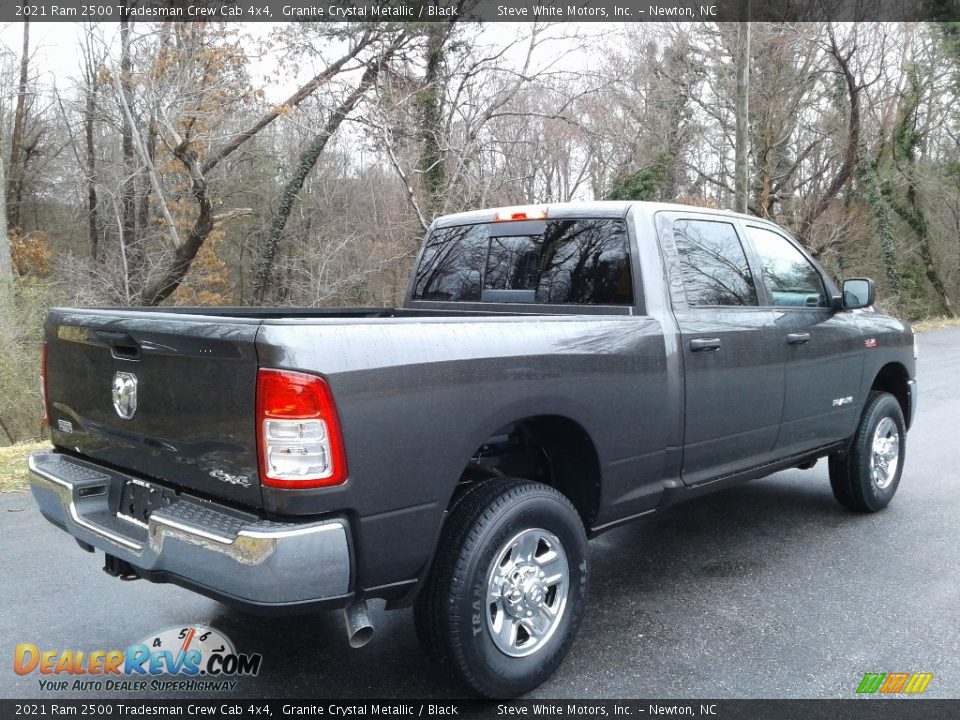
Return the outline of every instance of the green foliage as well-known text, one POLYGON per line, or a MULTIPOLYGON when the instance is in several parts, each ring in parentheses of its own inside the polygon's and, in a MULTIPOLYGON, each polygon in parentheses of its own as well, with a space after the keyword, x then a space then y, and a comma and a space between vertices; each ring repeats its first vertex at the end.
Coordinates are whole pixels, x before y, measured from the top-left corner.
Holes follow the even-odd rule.
POLYGON ((860 192, 873 217, 876 231, 879 240, 886 278, 893 294, 899 295, 901 291, 901 280, 897 265, 896 240, 894 234, 890 208, 883 194, 876 161, 862 156, 856 169, 860 192))
POLYGON ((908 81, 907 86, 901 98, 901 109, 892 133, 893 145, 893 156, 895 160, 913 161, 916 149, 922 140, 922 136, 917 127, 916 114, 920 103, 922 88, 916 66, 910 66, 907 70, 908 81))
MULTIPOLYGON (((910 228, 916 237, 918 249, 923 263, 923 272, 939 299, 943 309, 948 316, 954 314, 944 279, 937 266, 930 240, 929 226, 917 177, 917 160, 916 149, 924 138, 918 126, 917 115, 924 90, 917 67, 912 64, 907 70, 907 86, 901 95, 897 120, 892 133, 894 167, 894 181, 882 186, 885 198, 889 205, 910 228), (902 194, 892 187, 893 183, 903 188, 902 194)), ((909 297, 920 299, 922 291, 918 285, 912 292, 908 290, 909 297)))
MULTIPOLYGON (((960 64, 960 23, 956 22, 943 22, 936 25, 939 31, 942 46, 950 58, 956 63, 960 64)), ((954 71, 954 82, 960 86, 960 71, 954 71)))
POLYGON ((916 258, 911 258, 903 264, 901 271, 901 281, 904 294, 916 299, 921 306, 930 306, 931 311, 935 301, 931 296, 929 283, 927 281, 924 268, 916 258))
POLYGON ((903 261, 900 268, 901 284, 902 293, 890 303, 884 303, 884 309, 908 320, 913 321, 936 315, 940 310, 941 304, 935 295, 927 277, 923 264, 915 256, 903 261))
POLYGON ((946 176, 960 185, 960 160, 954 160, 947 164, 944 169, 946 176))
POLYGON ((421 146, 418 167, 426 197, 427 214, 432 217, 441 211, 447 184, 446 161, 444 150, 441 146, 443 115, 442 109, 444 85, 444 68, 450 48, 448 42, 457 29, 456 25, 443 25, 433 22, 424 31, 425 42, 424 51, 425 72, 414 100, 420 125, 420 140, 421 146))
POLYGON ((658 163, 632 173, 619 176, 614 179, 607 199, 612 200, 634 200, 641 201, 654 199, 667 176, 667 170, 663 164, 658 163))

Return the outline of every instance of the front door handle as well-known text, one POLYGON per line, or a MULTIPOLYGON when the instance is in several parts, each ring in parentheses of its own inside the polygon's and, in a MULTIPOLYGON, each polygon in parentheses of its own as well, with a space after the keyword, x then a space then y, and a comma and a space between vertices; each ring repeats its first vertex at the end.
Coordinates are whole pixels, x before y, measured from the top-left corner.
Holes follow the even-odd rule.
POLYGON ((808 343, 811 339, 810 333, 792 333, 787 335, 787 343, 793 345, 803 344, 808 343))
POLYGON ((716 351, 720 350, 721 346, 720 338, 698 338, 690 341, 690 347, 692 352, 712 351, 716 351))

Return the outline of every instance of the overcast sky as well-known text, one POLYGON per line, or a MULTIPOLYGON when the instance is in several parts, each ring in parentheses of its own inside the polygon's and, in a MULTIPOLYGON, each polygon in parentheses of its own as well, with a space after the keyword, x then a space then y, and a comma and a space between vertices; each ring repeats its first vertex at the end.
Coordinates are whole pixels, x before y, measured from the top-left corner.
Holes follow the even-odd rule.
MULTIPOLYGON (((44 22, 30 24, 30 44, 33 60, 32 72, 43 86, 51 87, 55 84, 62 89, 68 88, 80 72, 79 43, 85 32, 84 24, 72 22, 44 22)), ((0 44, 18 59, 22 48, 23 23, 7 23, 0 26, 0 44)), ((275 68, 275 59, 265 57, 262 61, 252 63, 251 71, 257 84, 263 81, 265 73, 275 68)), ((243 31, 256 37, 263 37, 273 29, 273 23, 242 23, 243 31)), ((119 33, 119 23, 103 23, 100 30, 109 38, 119 33)))
MULTIPOLYGON (((30 24, 30 44, 32 55, 31 74, 36 77, 43 87, 50 88, 55 84, 62 91, 68 90, 80 73, 79 42, 85 31, 84 24, 71 22, 43 22, 30 24)), ((251 59, 250 70, 254 86, 265 85, 268 100, 278 101, 286 97, 298 84, 314 74, 309 66, 303 67, 299 76, 290 78, 289 82, 279 84, 270 76, 277 66, 277 58, 270 55, 251 59)), ((551 34, 559 35, 574 32, 585 36, 603 34, 606 42, 619 34, 623 27, 618 23, 564 23, 551 30, 551 34)), ((514 23, 486 23, 483 33, 484 41, 493 44, 507 43, 516 38, 517 34, 529 32, 529 25, 514 23)), ((11 59, 19 60, 22 43, 23 23, 7 23, 0 25, 0 45, 12 54, 11 59)), ((279 23, 237 23, 242 32, 254 38, 265 38, 279 23)), ((594 60, 588 52, 565 55, 560 66, 570 69, 586 69, 594 60)), ((541 62, 551 62, 551 54, 561 52, 562 45, 558 43, 551 48, 546 48, 538 54, 541 62)), ((102 23, 99 30, 109 38, 119 33, 119 23, 102 23)))

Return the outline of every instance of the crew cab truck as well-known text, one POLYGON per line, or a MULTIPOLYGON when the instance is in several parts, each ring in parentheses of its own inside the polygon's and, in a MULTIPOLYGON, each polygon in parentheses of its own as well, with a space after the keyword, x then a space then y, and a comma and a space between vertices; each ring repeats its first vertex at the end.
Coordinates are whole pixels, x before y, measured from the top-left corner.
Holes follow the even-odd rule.
POLYGON ((598 202, 481 210, 438 218, 431 226, 418 258, 403 307, 394 309, 242 309, 238 308, 52 309, 45 323, 43 382, 53 448, 30 457, 32 491, 43 514, 88 550, 105 552, 105 571, 121 577, 175 583, 253 612, 290 614, 342 607, 352 646, 363 644, 373 632, 365 604, 376 597, 392 608, 414 604, 415 625, 427 653, 483 696, 515 696, 548 678, 569 648, 585 611, 589 576, 588 537, 683 500, 827 457, 833 494, 852 511, 878 512, 892 500, 903 473, 906 434, 916 410, 915 339, 909 325, 874 309, 874 285, 867 279, 847 279, 840 290, 796 241, 772 222, 719 210, 644 202, 598 202))

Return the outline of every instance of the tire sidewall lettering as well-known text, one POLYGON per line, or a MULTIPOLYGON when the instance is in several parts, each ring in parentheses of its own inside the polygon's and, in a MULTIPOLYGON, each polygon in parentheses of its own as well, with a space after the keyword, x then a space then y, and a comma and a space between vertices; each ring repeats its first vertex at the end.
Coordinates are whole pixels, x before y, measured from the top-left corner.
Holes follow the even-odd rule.
POLYGON ((481 667, 502 682, 511 683, 520 682, 531 673, 539 673, 538 666, 548 676, 559 663, 563 654, 556 651, 572 640, 570 633, 571 625, 576 627, 583 611, 588 584, 587 561, 584 542, 566 525, 570 518, 564 518, 565 508, 550 495, 533 496, 523 500, 515 511, 492 525, 478 541, 483 551, 475 554, 462 581, 469 584, 469 592, 463 593, 460 617, 463 623, 460 633, 467 641, 463 649, 481 667), (487 574, 498 550, 512 536, 523 530, 537 527, 545 529, 558 537, 568 557, 570 577, 567 600, 567 609, 554 634, 541 649, 526 657, 510 657, 500 651, 490 637, 486 616, 487 574))

